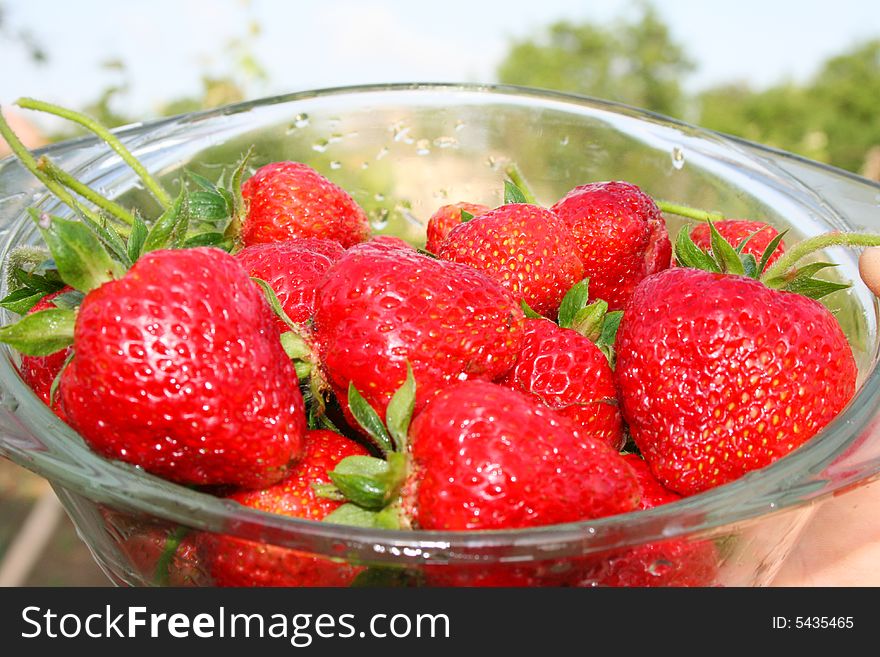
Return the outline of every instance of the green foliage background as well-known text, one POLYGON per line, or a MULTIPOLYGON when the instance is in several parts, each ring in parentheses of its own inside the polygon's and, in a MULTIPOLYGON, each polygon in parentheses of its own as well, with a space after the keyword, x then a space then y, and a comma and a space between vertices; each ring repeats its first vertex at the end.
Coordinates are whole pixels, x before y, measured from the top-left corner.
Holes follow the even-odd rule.
MULTIPOLYGON (((563 21, 537 27, 530 37, 512 41, 496 72, 498 82, 571 92, 621 102, 799 154, 880 180, 880 36, 855 45, 824 62, 812 78, 803 83, 783 82, 760 90, 741 82, 723 84, 690 94, 685 91, 687 78, 698 68, 686 45, 677 40, 656 9, 645 0, 634 0, 634 11, 606 23, 563 21)), ((201 88, 185 98, 157 98, 153 111, 144 116, 133 116, 117 110, 131 83, 124 61, 106 61, 103 66, 114 71, 117 82, 96 93, 95 100, 81 109, 110 126, 220 106, 260 95, 270 82, 265 69, 253 54, 261 33, 260 24, 249 15, 242 16, 243 35, 218 41, 218 51, 225 60, 225 74, 203 74, 201 88)), ((4 18, 3 7, 0 3, 0 40, 25 50, 36 63, 54 64, 29 30, 13 29, 4 18)), ((71 137, 77 133, 71 131, 50 135, 51 141, 71 137)))

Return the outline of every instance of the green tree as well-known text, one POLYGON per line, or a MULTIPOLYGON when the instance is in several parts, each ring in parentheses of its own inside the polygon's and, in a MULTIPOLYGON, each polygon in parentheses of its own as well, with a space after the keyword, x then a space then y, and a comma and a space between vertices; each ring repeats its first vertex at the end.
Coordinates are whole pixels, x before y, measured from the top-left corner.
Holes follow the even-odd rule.
POLYGON ((805 84, 784 83, 758 92, 745 85, 724 85, 704 91, 699 96, 700 114, 698 122, 705 127, 791 151, 853 171, 867 171, 867 153, 880 147, 880 122, 877 118, 880 95, 880 39, 858 45, 824 63, 817 74, 805 84))
POLYGON ((606 26, 588 23, 557 22, 545 29, 540 35, 513 43, 508 54, 499 66, 498 77, 501 82, 586 94, 638 106, 669 115, 682 115, 685 97, 681 87, 682 78, 695 67, 686 54, 684 48, 675 41, 666 25, 651 5, 639 3, 640 15, 634 20, 619 19, 606 26))

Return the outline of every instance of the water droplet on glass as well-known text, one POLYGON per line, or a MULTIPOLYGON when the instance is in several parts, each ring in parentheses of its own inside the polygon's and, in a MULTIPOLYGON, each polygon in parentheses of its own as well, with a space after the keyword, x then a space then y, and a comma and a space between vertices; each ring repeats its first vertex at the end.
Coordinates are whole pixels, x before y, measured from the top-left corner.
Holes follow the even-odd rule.
POLYGON ((426 155, 430 154, 430 143, 428 139, 418 139, 418 141, 416 144, 416 153, 419 155, 426 155))
POLYGON ((438 137, 433 140, 433 144, 435 147, 443 149, 448 148, 454 148, 458 147, 458 141, 454 137, 446 136, 441 136, 443 137, 438 137))
POLYGON ((380 160, 385 157, 389 153, 389 149, 386 147, 382 147, 377 154, 375 159, 380 160))
POLYGON ((365 170, 369 168, 369 162, 365 161, 360 165, 361 170, 365 170))
POLYGON ((402 123, 396 123, 391 126, 391 130, 393 134, 393 140, 397 142, 401 142, 409 144, 413 143, 413 138, 409 134, 411 128, 402 123))
POLYGON ((317 141, 312 145, 312 149, 317 152, 322 153, 326 151, 329 144, 328 140, 322 139, 317 141))
POLYGON ((334 170, 338 170, 342 168, 342 163, 338 161, 331 161, 329 164, 330 169, 334 170))
POLYGON ((386 208, 380 208, 370 212, 370 225, 375 230, 381 230, 387 227, 389 218, 389 210, 386 208))
POLYGON ((305 113, 300 113, 295 116, 294 123, 294 128, 303 128, 309 125, 309 116, 305 113))
POLYGON ((454 128, 456 131, 460 131, 466 127, 466 123, 462 120, 457 120, 454 128))
POLYGON ((328 139, 328 143, 337 143, 343 140, 343 135, 339 133, 332 133, 328 139))
POLYGON ((500 166, 497 159, 493 156, 489 155, 491 156, 488 156, 486 161, 488 166, 493 170, 497 170, 500 166))
POLYGON ((685 162, 685 158, 683 150, 679 146, 675 146, 672 151, 671 156, 673 168, 677 170, 681 170, 684 166, 685 162))
POLYGON ((385 200, 385 195, 381 193, 376 193, 374 196, 374 200, 378 202, 381 202, 385 200))
POLYGON ((449 196, 449 190, 442 188, 433 192, 433 197, 439 199, 447 199, 449 196))
POLYGON ((570 136, 566 135, 561 138, 559 142, 561 146, 567 146, 569 143, 569 137, 570 136))

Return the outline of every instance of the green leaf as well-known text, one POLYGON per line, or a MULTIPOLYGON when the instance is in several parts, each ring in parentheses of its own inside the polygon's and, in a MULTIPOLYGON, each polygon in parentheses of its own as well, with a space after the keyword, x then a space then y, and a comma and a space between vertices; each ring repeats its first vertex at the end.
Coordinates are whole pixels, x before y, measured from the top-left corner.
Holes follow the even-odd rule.
POLYGON ((416 384, 411 366, 407 363, 407 373, 405 381, 395 392, 390 401, 386 411, 386 422, 387 428, 393 440, 396 452, 404 452, 406 448, 409 426, 411 421, 415 403, 416 384))
POLYGON ((166 536, 165 543, 163 550, 156 563, 153 581, 158 586, 167 586, 170 575, 170 569, 174 558, 182 542, 190 531, 187 527, 179 526, 166 536))
POLYGON ((18 283, 23 287, 32 289, 34 291, 41 291, 45 294, 49 294, 62 288, 64 284, 60 277, 59 272, 54 267, 54 261, 52 261, 52 268, 45 268, 41 265, 30 272, 26 271, 20 267, 13 270, 13 276, 18 283))
POLYGON ((35 290, 31 288, 19 288, 0 300, 0 306, 17 314, 24 315, 40 301, 44 297, 46 293, 40 290, 35 290))
POLYGON ((504 180, 504 204, 522 204, 527 203, 527 198, 521 189, 513 182, 509 180, 504 180))
POLYGON ((375 442, 375 443, 386 456, 394 451, 394 445, 388 433, 379 416, 356 388, 351 381, 348 390, 348 403, 350 411, 357 422, 375 442))
POLYGON ((765 270, 767 264, 788 231, 786 230, 780 233, 769 242, 762 255, 757 268, 759 275, 765 270))
POLYGON ((596 344, 601 334, 605 316, 608 310, 608 303, 600 299, 588 305, 577 312, 568 327, 576 331, 596 344))
POLYGON ((49 392, 49 406, 54 406, 63 373, 73 359, 75 353, 73 349, 71 349, 52 381, 49 392))
POLYGON ((520 300, 520 305, 524 313, 527 318, 538 319, 543 319, 543 316, 536 312, 529 306, 525 300, 520 300))
POLYGON ((294 332, 301 335, 303 331, 301 327, 291 320, 284 310, 273 288, 265 281, 256 277, 251 277, 251 280, 255 282, 262 290, 264 295, 275 315, 279 318, 294 332))
POLYGON ((73 310, 79 308, 81 305, 85 295, 81 292, 74 290, 57 295, 50 301, 58 308, 69 310, 73 310))
POLYGON ((185 189, 182 185, 180 193, 169 207, 156 221, 150 229, 145 239, 142 252, 146 253, 151 251, 169 248, 179 248, 183 244, 188 226, 188 213, 184 207, 187 194, 185 189))
POLYGON ((558 316, 558 323, 560 327, 567 328, 571 328, 574 319, 578 312, 587 306, 589 295, 589 278, 585 278, 572 286, 565 295, 560 305, 558 316))
POLYGON ((392 529, 399 529, 399 522, 389 510, 376 511, 368 510, 351 503, 346 503, 339 507, 324 518, 323 522, 367 528, 392 529))
POLYGON ((472 220, 475 215, 463 209, 460 212, 461 222, 466 223, 472 220))
POLYGON ((142 254, 148 232, 147 226, 138 214, 135 214, 135 220, 131 228, 131 232, 128 239, 127 248, 128 257, 132 262, 136 262, 142 254))
POLYGON ((74 330, 76 312, 72 310, 56 309, 48 309, 25 316, 17 323, 0 328, 0 341, 9 345, 21 353, 30 356, 45 356, 61 350, 73 344, 74 330))
MULTIPOLYGON (((377 510, 386 506, 393 496, 402 480, 399 469, 394 467, 390 462, 373 457, 361 456, 350 456, 339 462, 332 472, 328 473, 331 480, 348 500, 362 507, 377 510)), ((393 455, 402 458, 399 454, 393 455)))
POLYGON ((847 284, 837 283, 820 279, 806 279, 794 284, 790 284, 782 289, 816 300, 820 299, 834 292, 847 289, 852 286, 847 284))
POLYGON ((307 358, 311 355, 312 351, 311 347, 305 339, 295 331, 288 331, 280 335, 281 343, 288 357, 295 360, 299 360, 307 358))
POLYGON ((226 199, 219 192, 197 191, 189 194, 188 204, 191 221, 202 221, 214 223, 227 219, 229 217, 226 199))
POLYGON ((346 501, 345 495, 334 484, 320 483, 313 483, 311 487, 316 496, 320 498, 340 502, 346 501))
POLYGON ((690 226, 685 226, 679 231, 674 248, 674 256, 679 266, 686 267, 706 271, 720 273, 720 268, 712 257, 700 249, 693 241, 690 235, 690 226))
POLYGON ((619 310, 606 313, 599 338, 595 343, 601 348, 607 346, 613 346, 616 341, 616 335, 623 316, 623 311, 619 310))
POLYGON ((186 175, 189 179, 196 183, 196 185, 206 192, 217 193, 217 186, 205 177, 187 169, 186 175))
POLYGON ((233 246, 232 241, 227 239, 223 233, 219 232, 202 232, 194 235, 186 239, 182 248, 207 247, 213 247, 220 248, 229 252, 233 246))
POLYGON ((752 254, 741 254, 740 256, 745 276, 757 279, 759 274, 756 257, 752 254))
POLYGON ((123 269, 119 263, 112 259, 110 255, 93 232, 81 222, 64 219, 57 217, 50 217, 48 227, 39 219, 38 224, 42 235, 53 256, 54 261, 63 280, 72 287, 83 292, 88 292, 123 274, 123 269))
POLYGON ((712 221, 708 221, 711 235, 711 250, 716 260, 720 265, 722 272, 742 275, 744 272, 744 268, 739 256, 735 250, 725 238, 720 234, 712 221))
POLYGON ((102 227, 103 231, 98 236, 103 242, 110 253, 128 269, 134 263, 129 257, 126 242, 112 224, 108 223, 102 227))
POLYGON ((241 188, 243 175, 249 161, 253 154, 254 147, 252 144, 248 149, 232 173, 230 187, 232 195, 232 214, 235 218, 243 216, 245 203, 242 195, 241 188))
POLYGON ((797 270, 793 276, 789 274, 783 277, 777 277, 766 282, 768 286, 794 293, 814 299, 818 299, 840 290, 848 289, 851 285, 814 278, 815 274, 825 269, 838 266, 836 264, 825 262, 819 262, 806 265, 797 270))

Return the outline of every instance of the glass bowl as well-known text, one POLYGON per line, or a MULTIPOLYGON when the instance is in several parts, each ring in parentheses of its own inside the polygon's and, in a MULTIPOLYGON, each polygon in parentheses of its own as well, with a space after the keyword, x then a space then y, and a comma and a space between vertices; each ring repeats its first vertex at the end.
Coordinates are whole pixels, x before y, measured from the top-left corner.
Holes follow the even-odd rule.
MULTIPOLYGON (((135 468, 98 457, 29 390, 16 373, 17 356, 3 347, 0 367, 0 453, 49 480, 100 566, 116 584, 211 584, 209 569, 199 560, 198 537, 212 531, 259 543, 276 558, 315 559, 314 563, 359 573, 355 583, 590 585, 620 582, 629 568, 646 584, 761 585, 770 583, 817 507, 831 496, 868 483, 880 473, 880 445, 876 421, 880 407, 880 377, 877 373, 877 304, 859 280, 856 254, 831 248, 824 256, 840 264, 839 277, 858 283, 830 302, 850 338, 860 370, 859 391, 851 403, 822 433, 788 457, 723 487, 659 508, 586 522, 524 530, 477 532, 388 531, 352 528, 271 515, 155 478, 135 468), (185 546, 174 555, 169 547, 185 535, 185 546)), ((575 96, 502 86, 414 84, 320 90, 277 97, 125 128, 117 134, 154 174, 169 182, 185 167, 214 179, 254 143, 253 166, 284 158, 306 162, 349 191, 368 212, 375 230, 422 244, 425 221, 439 205, 464 200, 497 206, 507 163, 517 163, 542 203, 549 205, 575 185, 597 180, 624 179, 637 184, 654 197, 792 228, 792 235, 806 237, 835 229, 880 231, 880 187, 845 172, 627 107, 575 96)), ((43 149, 60 165, 105 194, 145 205, 151 202, 132 172, 105 145, 86 137, 43 149)), ((16 161, 0 162, 0 258, 15 246, 39 241, 26 207, 68 214, 16 161)), ((679 222, 669 217, 673 235, 679 222)))

